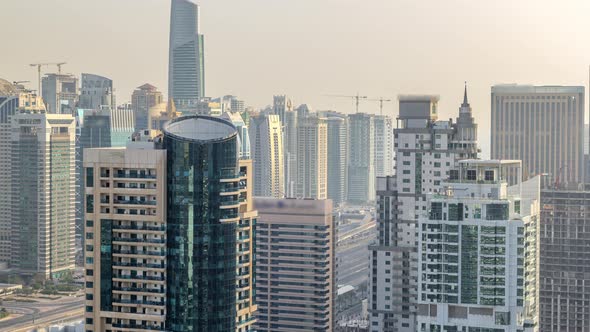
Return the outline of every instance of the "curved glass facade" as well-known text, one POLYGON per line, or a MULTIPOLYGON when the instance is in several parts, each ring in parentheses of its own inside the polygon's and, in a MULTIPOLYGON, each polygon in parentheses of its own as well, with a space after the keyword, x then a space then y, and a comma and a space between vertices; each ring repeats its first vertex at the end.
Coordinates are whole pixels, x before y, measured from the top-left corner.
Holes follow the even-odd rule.
POLYGON ((222 119, 203 116, 190 116, 171 121, 164 129, 163 146, 167 151, 167 280, 166 331, 211 331, 233 331, 236 327, 236 277, 237 259, 236 252, 238 207, 235 203, 239 198, 228 194, 227 186, 240 176, 237 130, 232 124, 222 119))

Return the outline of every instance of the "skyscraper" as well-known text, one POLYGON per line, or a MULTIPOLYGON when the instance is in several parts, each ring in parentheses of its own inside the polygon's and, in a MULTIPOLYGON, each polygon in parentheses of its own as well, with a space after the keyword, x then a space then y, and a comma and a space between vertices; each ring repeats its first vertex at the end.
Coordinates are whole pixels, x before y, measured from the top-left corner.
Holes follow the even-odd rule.
POLYGON ((153 149, 153 143, 143 145, 139 142, 130 144, 128 148, 93 148, 84 150, 84 167, 83 178, 85 189, 85 287, 86 292, 85 315, 86 330, 101 332, 121 329, 165 331, 164 321, 166 312, 166 264, 167 260, 166 205, 166 151, 153 149))
POLYGON ((496 160, 465 160, 459 162, 459 168, 451 171, 450 176, 443 185, 447 189, 440 195, 428 197, 428 213, 420 213, 418 235, 418 331, 535 331, 538 313, 537 286, 537 237, 539 217, 540 178, 536 177, 524 183, 519 183, 509 188, 507 178, 513 172, 520 173, 520 161, 496 160))
POLYGON ((563 331, 585 331, 590 329, 590 276, 588 271, 590 267, 590 236, 588 231, 590 227, 590 196, 587 185, 584 190, 576 189, 542 189, 541 194, 540 244, 540 276, 539 280, 540 300, 540 331, 554 332, 563 331))
POLYGON ((251 140, 252 156, 254 164, 254 195, 262 197, 272 197, 279 198, 284 196, 284 164, 282 133, 282 126, 278 116, 274 114, 261 114, 250 119, 249 135, 251 140))
POLYGON ((552 182, 567 183, 579 183, 584 181, 584 99, 585 89, 581 86, 539 86, 517 85, 496 85, 491 88, 491 158, 496 159, 515 159, 523 161, 523 176, 527 178, 542 173, 548 173, 552 182))
POLYGON ((438 96, 399 96, 399 106, 398 127, 394 131, 394 145, 396 161, 396 176, 381 177, 377 179, 377 201, 378 244, 370 246, 371 256, 369 311, 371 324, 370 332, 409 331, 416 331, 416 319, 418 284, 418 242, 416 225, 420 215, 427 212, 426 196, 430 193, 442 192, 441 181, 446 179, 458 160, 477 158, 478 151, 476 141, 460 134, 472 130, 475 138, 477 128, 470 115, 471 109, 466 101, 466 92, 463 104, 460 110, 459 120, 455 124, 451 121, 438 121, 438 96))
POLYGON ((297 127, 298 131, 297 140, 297 170, 296 197, 303 198, 326 199, 328 186, 327 181, 327 160, 328 156, 327 145, 327 125, 325 119, 314 116, 309 116, 304 118, 299 118, 297 127))
POLYGON ((285 124, 285 114, 287 111, 291 111, 293 108, 292 100, 288 97, 285 95, 277 95, 273 96, 273 113, 279 116, 280 121, 285 124))
POLYGON ((349 115, 349 145, 348 168, 348 201, 354 203, 361 204, 366 203, 375 199, 375 145, 374 141, 375 137, 374 116, 369 114, 359 113, 349 115))
POLYGON ((93 326, 93 331, 129 330, 192 331, 251 331, 256 309, 254 301, 254 227, 257 215, 252 202, 252 164, 250 160, 239 159, 236 128, 227 120, 201 116, 174 118, 163 128, 163 137, 146 141, 140 136, 125 149, 90 149, 85 152, 85 181, 94 184, 87 190, 86 203, 87 212, 86 238, 95 242, 86 244, 87 291, 86 326, 93 326))
POLYGON ((98 110, 102 106, 113 109, 116 107, 115 97, 113 93, 113 82, 111 79, 97 75, 92 74, 82 73, 81 76, 81 84, 79 102, 78 108, 98 110))
POLYGON ((12 215, 12 244, 11 265, 19 271, 40 274, 47 278, 59 277, 62 273, 74 269, 75 239, 75 122, 73 116, 68 114, 56 114, 23 113, 12 116, 11 179, 11 209, 3 211, 12 215))
POLYGON ((134 113, 135 123, 135 131, 148 129, 149 109, 164 102, 162 93, 154 86, 146 83, 135 90, 132 95, 132 102, 131 107, 134 113))
POLYGON ((390 117, 381 115, 374 115, 374 162, 375 176, 380 177, 388 176, 393 174, 393 129, 392 119, 390 117))
POLYGON ((327 197, 333 201, 335 205, 343 203, 347 198, 347 190, 348 180, 347 173, 348 151, 348 122, 346 116, 337 117, 333 116, 326 119, 327 127, 327 149, 328 153, 327 158, 327 197))
POLYGON ((60 114, 69 114, 73 116, 78 103, 79 97, 78 79, 74 76, 69 74, 58 74, 52 73, 42 77, 42 97, 45 103, 47 113, 60 114))
POLYGON ((167 223, 166 330, 171 332, 196 331, 248 331, 254 322, 255 305, 253 288, 254 278, 254 232, 253 227, 257 214, 253 209, 252 192, 249 186, 252 182, 251 161, 239 159, 236 128, 228 121, 213 117, 194 116, 179 118, 169 122, 164 129, 163 146, 167 152, 167 223))
POLYGON ((3 263, 5 268, 10 261, 10 257, 12 253, 12 220, 10 211, 12 203, 11 194, 12 196, 12 162, 11 158, 12 150, 11 129, 13 116, 21 112, 34 112, 41 113, 45 111, 45 107, 42 99, 38 96, 30 91, 21 91, 15 86, 7 81, 0 79, 0 155, 5 157, 0 158, 0 211, 5 211, 5 213, 0 213, 0 263, 3 263))
POLYGON ((315 331, 330 332, 335 326, 334 320, 335 282, 335 261, 336 232, 331 200, 286 199, 260 198, 256 197, 255 205, 259 212, 256 236, 257 273, 256 284, 256 299, 258 307, 256 331, 315 331))
POLYGON ((200 27, 199 6, 192 0, 172 0, 170 20, 169 57, 169 67, 168 98, 174 101, 178 110, 182 113, 195 110, 200 99, 205 96, 204 40, 203 36, 200 32, 200 27))

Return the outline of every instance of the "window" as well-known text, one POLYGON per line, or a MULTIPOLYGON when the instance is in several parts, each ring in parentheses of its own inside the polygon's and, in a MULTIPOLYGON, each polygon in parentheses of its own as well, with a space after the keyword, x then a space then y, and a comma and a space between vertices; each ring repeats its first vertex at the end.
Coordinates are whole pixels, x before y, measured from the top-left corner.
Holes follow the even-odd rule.
POLYGON ((86 187, 90 188, 93 187, 94 179, 94 168, 87 168, 86 171, 86 187))
POLYGON ((92 252, 93 250, 93 245, 86 245, 86 251, 92 252))
POLYGON ((86 257, 86 264, 93 264, 93 257, 86 257))
POLYGON ((459 171, 457 170, 450 170, 449 176, 450 180, 459 180, 459 171))
POLYGON ((486 220, 508 220, 508 204, 487 204, 486 207, 486 220))
POLYGON ((440 202, 432 202, 434 203, 431 203, 430 220, 442 220, 442 203, 440 202))
POLYGON ((514 212, 518 214, 522 213, 521 212, 521 202, 520 200, 516 200, 514 203, 514 212))
POLYGON ((494 175, 494 171, 492 170, 486 170, 484 173, 484 177, 485 181, 494 181, 495 176, 494 175))
POLYGON ((86 275, 89 276, 93 276, 93 270, 91 269, 86 269, 86 275))
POLYGON ((93 213, 94 207, 94 196, 92 195, 86 195, 86 212, 89 213, 93 213))
POLYGON ((93 239, 93 233, 86 233, 86 239, 91 240, 93 239))
POLYGON ((477 180, 477 175, 476 170, 467 170, 467 175, 466 180, 473 181, 477 180))
POLYGON ((451 221, 462 221, 463 219, 463 203, 460 203, 456 204, 449 204, 448 211, 448 220, 451 221))
POLYGON ((86 282, 86 288, 93 288, 93 282, 86 282))
POLYGON ((86 294, 86 300, 93 300, 93 294, 86 294))
POLYGON ((93 319, 91 318, 86 318, 85 322, 87 323, 85 324, 92 325, 93 323, 93 319))
POLYGON ((86 226, 89 227, 93 227, 93 220, 87 220, 86 222, 86 226))

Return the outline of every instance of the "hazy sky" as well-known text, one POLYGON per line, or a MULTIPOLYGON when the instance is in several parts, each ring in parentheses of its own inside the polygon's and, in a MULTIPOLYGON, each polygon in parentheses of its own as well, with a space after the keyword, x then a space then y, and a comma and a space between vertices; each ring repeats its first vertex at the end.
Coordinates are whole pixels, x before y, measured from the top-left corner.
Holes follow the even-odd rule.
MULTIPOLYGON (((206 65, 206 94, 214 97, 225 94, 234 94, 245 100, 247 105, 262 107, 271 103, 273 94, 288 94, 298 103, 309 103, 315 109, 333 109, 347 113, 355 111, 352 101, 323 96, 327 94, 361 94, 395 99, 398 94, 419 93, 440 94, 441 117, 456 117, 463 92, 463 81, 468 81, 470 102, 480 127, 479 136, 485 154, 489 151, 489 131, 490 85, 497 83, 527 83, 549 85, 587 85, 590 59, 590 0, 496 0, 492 1, 450 0, 202 0, 201 5, 201 28, 205 35, 206 65)), ((82 72, 104 75, 114 80, 118 102, 128 101, 134 88, 148 81, 167 93, 169 0, 0 0, 0 25, 2 50, 0 58, 0 77, 10 80, 31 80, 30 88, 36 88, 36 72, 28 63, 67 61, 64 71, 78 75, 82 72)), ((361 111, 378 113, 378 103, 361 103, 361 111)), ((388 114, 397 115, 397 103, 389 103, 385 110, 388 114)))

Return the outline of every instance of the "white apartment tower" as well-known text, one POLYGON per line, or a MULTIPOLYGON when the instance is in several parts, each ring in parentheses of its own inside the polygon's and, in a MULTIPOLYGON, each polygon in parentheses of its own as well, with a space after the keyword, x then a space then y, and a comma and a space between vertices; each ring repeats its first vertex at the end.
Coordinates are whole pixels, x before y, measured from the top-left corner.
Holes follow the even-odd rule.
POLYGON ((280 198, 284 196, 284 164, 282 133, 282 126, 278 115, 272 114, 266 115, 262 114, 250 119, 249 135, 250 139, 252 157, 254 164, 254 196, 280 198))
POLYGON ((473 120, 465 91, 464 101, 461 106, 457 122, 438 120, 438 96, 399 96, 399 115, 394 133, 394 146, 396 161, 395 176, 381 177, 377 179, 377 219, 379 232, 378 243, 370 247, 371 256, 369 310, 371 332, 416 331, 416 318, 418 287, 418 251, 417 224, 419 216, 427 210, 426 194, 439 192, 441 188, 441 181, 447 178, 451 169, 455 167, 458 160, 477 157, 476 131, 477 127, 473 120))
POLYGON ((297 153, 297 168, 296 197, 303 198, 327 199, 327 125, 325 119, 313 116, 309 116, 304 118, 299 118, 297 140, 298 138, 297 153))
POLYGON ((75 240, 75 132, 76 126, 74 118, 67 114, 22 113, 11 116, 11 151, 10 155, 11 165, 11 208, 2 212, 11 214, 12 224, 11 266, 19 271, 39 274, 47 278, 59 278, 64 272, 74 270, 75 240))
POLYGON ((374 118, 374 168, 376 177, 381 177, 393 175, 393 167, 394 163, 393 152, 393 121, 389 116, 377 115, 374 118))
POLYGON ((463 160, 443 184, 444 189, 442 193, 428 195, 428 209, 420 213, 418 228, 418 274, 419 278, 418 299, 418 331, 534 331, 538 316, 537 283, 538 270, 537 266, 538 232, 540 197, 540 176, 508 188, 508 176, 513 173, 520 174, 521 162, 505 160, 463 160))

